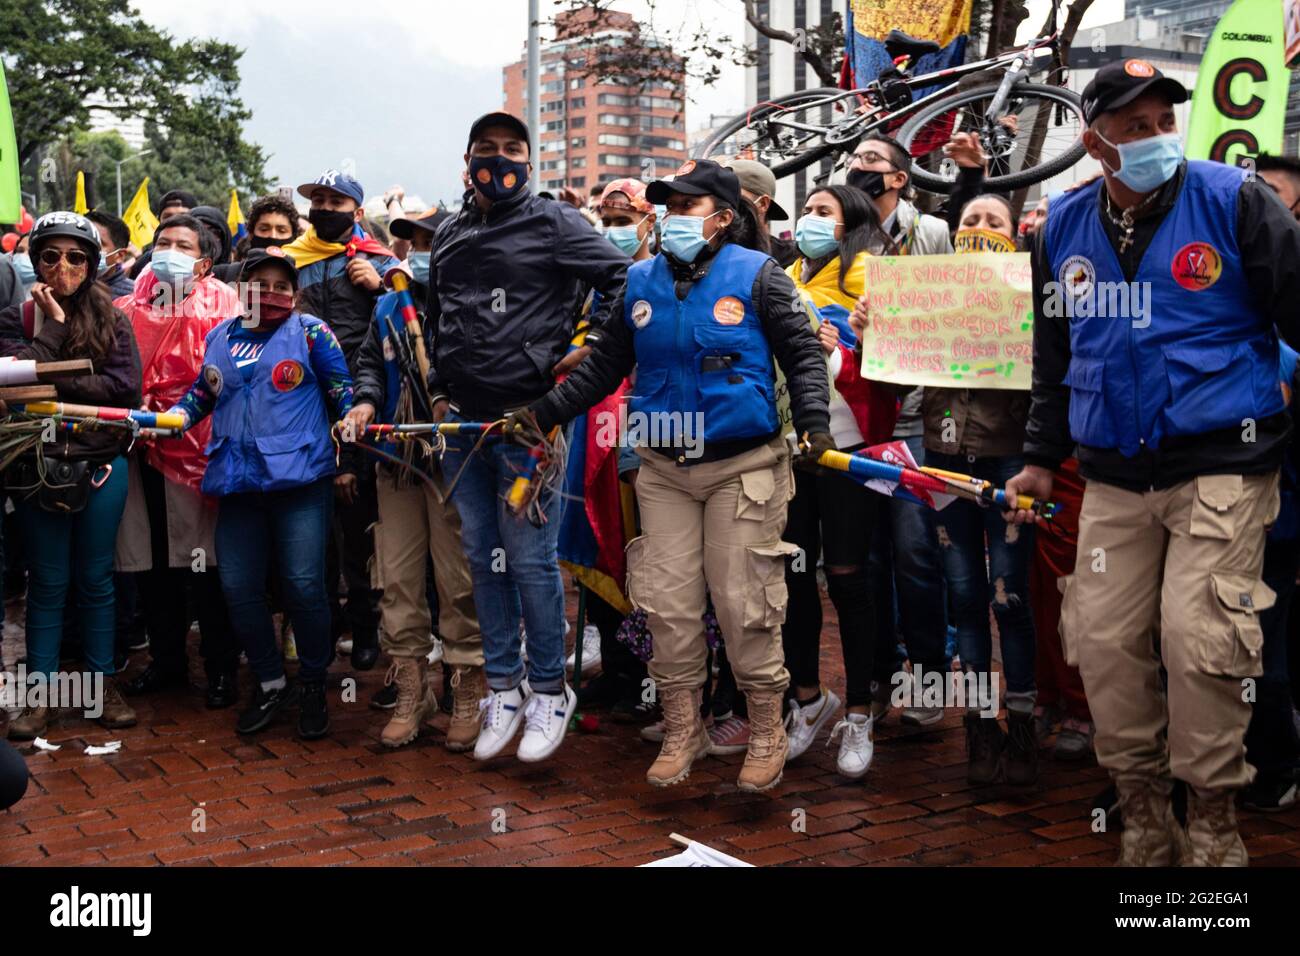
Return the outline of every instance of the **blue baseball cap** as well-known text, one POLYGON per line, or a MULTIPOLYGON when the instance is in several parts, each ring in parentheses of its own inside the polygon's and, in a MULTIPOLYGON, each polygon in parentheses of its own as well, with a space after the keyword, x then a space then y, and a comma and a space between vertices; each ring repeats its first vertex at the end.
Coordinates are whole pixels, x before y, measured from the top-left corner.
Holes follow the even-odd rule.
POLYGON ((352 199, 360 206, 364 203, 364 190, 361 184, 353 177, 332 169, 327 171, 312 182, 301 185, 297 188, 298 194, 310 200, 314 192, 321 187, 326 188, 352 199))

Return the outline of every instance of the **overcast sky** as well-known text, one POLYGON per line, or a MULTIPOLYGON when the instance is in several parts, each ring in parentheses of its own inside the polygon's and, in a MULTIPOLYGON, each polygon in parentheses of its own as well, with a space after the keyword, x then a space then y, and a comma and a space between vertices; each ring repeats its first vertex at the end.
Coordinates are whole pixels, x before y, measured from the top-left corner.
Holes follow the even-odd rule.
MULTIPOLYGON (((180 37, 213 36, 246 49, 241 65, 242 97, 253 114, 246 133, 270 154, 268 169, 272 182, 296 184, 314 179, 322 170, 350 163, 370 196, 397 182, 429 202, 457 199, 465 136, 472 119, 502 105, 502 66, 523 56, 528 24, 526 0, 374 0, 345 4, 332 0, 194 0, 132 0, 146 20, 180 37)), ((701 22, 719 34, 744 37, 742 0, 657 0, 654 27, 667 39, 690 36, 701 22)), ((744 109, 744 70, 733 67, 715 87, 688 87, 687 126, 693 129, 711 114, 730 115, 744 109)), ((1098 0, 1085 23, 1107 22, 1122 17, 1122 0, 1098 0)), ((642 0, 621 0, 615 6, 644 19, 648 5, 642 0)), ((1041 24, 1049 0, 1030 0, 1031 22, 1041 24)), ((540 0, 543 21, 554 15, 554 0, 540 0)))

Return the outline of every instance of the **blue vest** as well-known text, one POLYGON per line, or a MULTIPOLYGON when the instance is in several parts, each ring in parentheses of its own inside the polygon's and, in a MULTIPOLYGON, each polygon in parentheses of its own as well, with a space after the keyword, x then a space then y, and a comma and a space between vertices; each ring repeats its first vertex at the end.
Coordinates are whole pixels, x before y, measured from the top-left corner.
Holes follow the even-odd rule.
POLYGON ((624 319, 633 329, 637 366, 635 392, 630 398, 629 413, 703 413, 704 443, 750 438, 775 433, 779 427, 772 352, 751 298, 756 277, 770 256, 729 242, 718 252, 707 274, 692 286, 685 300, 677 300, 672 273, 663 255, 631 265, 624 301, 624 319))
POLYGON ((207 337, 203 375, 211 388, 215 384, 218 395, 212 415, 212 438, 205 451, 210 459, 202 484, 203 493, 217 497, 240 492, 268 492, 305 485, 336 472, 334 445, 329 436, 330 423, 323 395, 311 366, 302 315, 295 311, 269 339, 247 384, 230 356, 228 340, 235 318, 216 326, 207 337))
POLYGON ((1207 161, 1189 161, 1184 182, 1174 205, 1159 226, 1129 287, 1098 213, 1100 181, 1050 202, 1045 247, 1053 281, 1059 284, 1056 303, 1070 319, 1071 362, 1064 383, 1071 388, 1069 419, 1072 438, 1079 444, 1135 456, 1144 445, 1157 449, 1165 437, 1190 436, 1228 427, 1242 428, 1244 418, 1259 420, 1280 412, 1284 406, 1278 383, 1278 339, 1270 322, 1257 310, 1242 268, 1236 234, 1237 198, 1245 170, 1207 161), (1129 309, 1113 308, 1127 297, 1129 309))

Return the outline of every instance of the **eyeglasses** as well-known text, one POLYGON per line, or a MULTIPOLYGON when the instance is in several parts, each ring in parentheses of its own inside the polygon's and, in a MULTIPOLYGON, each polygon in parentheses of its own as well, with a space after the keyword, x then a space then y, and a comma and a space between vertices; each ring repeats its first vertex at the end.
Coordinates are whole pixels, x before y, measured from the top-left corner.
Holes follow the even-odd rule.
POLYGON ((40 253, 39 261, 44 265, 52 267, 58 265, 61 261, 66 260, 68 264, 74 267, 84 266, 88 261, 88 257, 84 251, 73 249, 62 251, 55 249, 45 249, 40 253))
POLYGON ((892 170, 894 166, 891 158, 873 151, 864 151, 866 152, 854 153, 852 159, 852 164, 868 165, 883 162, 887 163, 892 170))

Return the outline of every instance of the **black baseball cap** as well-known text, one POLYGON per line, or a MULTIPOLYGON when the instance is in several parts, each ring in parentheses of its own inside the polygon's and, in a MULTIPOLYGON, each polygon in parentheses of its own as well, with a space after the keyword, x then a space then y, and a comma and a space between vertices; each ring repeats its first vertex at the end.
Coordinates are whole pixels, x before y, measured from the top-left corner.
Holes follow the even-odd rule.
POLYGON ((1131 58, 1109 63, 1099 69, 1082 93, 1082 100, 1085 123, 1090 125, 1098 116, 1126 105, 1148 92, 1159 92, 1166 96, 1171 104, 1184 103, 1189 97, 1188 91, 1179 81, 1165 76, 1147 60, 1131 58))
POLYGON ((295 260, 279 246, 271 246, 264 249, 253 249, 243 261, 240 270, 239 281, 247 281, 252 272, 261 266, 270 262, 276 264, 286 271, 295 290, 298 288, 298 275, 295 260))
POLYGON ((517 117, 505 112, 498 111, 483 115, 472 124, 467 143, 467 151, 471 148, 481 133, 486 129, 492 126, 504 126, 517 133, 523 141, 531 147, 529 131, 525 123, 517 117))
POLYGON ((192 210, 200 205, 199 201, 193 193, 178 189, 167 191, 158 202, 157 211, 158 215, 164 210, 172 206, 180 205, 188 210, 192 210))
POLYGON ((739 208, 741 200, 740 183, 735 172, 711 160, 688 160, 680 167, 672 180, 656 180, 647 186, 645 196, 649 202, 658 205, 665 205, 670 194, 674 192, 689 195, 711 195, 727 203, 733 208, 739 208))
POLYGON ((433 234, 449 214, 445 209, 434 207, 414 218, 404 218, 392 220, 388 225, 388 230, 392 236, 399 239, 408 240, 413 238, 415 229, 421 230, 433 234))

